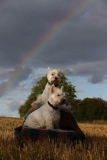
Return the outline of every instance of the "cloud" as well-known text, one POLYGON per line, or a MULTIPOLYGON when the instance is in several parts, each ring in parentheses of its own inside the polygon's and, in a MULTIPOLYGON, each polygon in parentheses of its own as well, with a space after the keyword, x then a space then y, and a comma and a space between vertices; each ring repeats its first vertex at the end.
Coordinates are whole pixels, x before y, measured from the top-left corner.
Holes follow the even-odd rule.
POLYGON ((3 96, 5 88, 6 88, 7 84, 7 82, 1 82, 0 85, 0 97, 3 96))
POLYGON ((95 83, 93 84, 103 82, 104 77, 106 74, 106 68, 107 62, 106 60, 104 61, 90 62, 86 62, 80 63, 76 65, 71 65, 71 68, 70 66, 68 74, 70 74, 78 76, 86 76, 88 78, 88 82, 95 83))
POLYGON ((47 0, 43 1, 33 1, 35 0, 27 1, 29 0, 18 1, 8 0, 10 1, 5 1, 2 5, 0 12, 0 27, 0 38, 0 52, 3 54, 0 54, 0 59, 2 59, 0 65, 5 66, 5 67, 17 65, 24 57, 31 48, 33 44, 35 45, 42 35, 51 27, 53 23, 57 21, 61 16, 60 11, 62 14, 63 10, 60 8, 63 8, 66 2, 62 1, 63 7, 59 7, 61 1, 57 1, 57 3, 52 1, 47 0))
POLYGON ((9 76, 14 72, 14 68, 0 68, 0 82, 7 81, 8 81, 9 76))
POLYGON ((107 79, 105 80, 103 80, 103 84, 107 84, 107 79))
POLYGON ((81 89, 77 88, 76 91, 78 93, 80 93, 85 92, 81 89))
POLYGON ((4 106, 5 111, 6 110, 9 110, 13 112, 15 111, 19 111, 18 110, 21 105, 21 102, 16 100, 16 101, 12 99, 8 99, 10 100, 7 100, 4 106))
POLYGON ((4 92, 8 90, 11 85, 11 89, 15 89, 19 84, 20 82, 25 80, 28 79, 30 73, 32 73, 32 69, 30 68, 23 69, 25 70, 23 71, 22 72, 23 68, 18 68, 20 69, 19 71, 16 67, 16 69, 12 69, 6 70, 6 75, 3 73, 1 73, 1 76, 3 74, 3 76, 7 78, 5 81, 5 79, 1 81, 0 86, 0 97, 3 96, 4 92))
POLYGON ((93 77, 89 79, 89 83, 90 82, 94 84, 99 83, 103 81, 103 77, 105 77, 99 74, 95 74, 97 75, 93 75, 93 77))
POLYGON ((2 104, 2 111, 0 115, 2 116, 15 117, 19 117, 18 111, 20 106, 23 104, 23 100, 22 102, 21 99, 16 98, 18 99, 14 99, 14 97, 5 97, 3 98, 5 102, 5 103, 2 104))

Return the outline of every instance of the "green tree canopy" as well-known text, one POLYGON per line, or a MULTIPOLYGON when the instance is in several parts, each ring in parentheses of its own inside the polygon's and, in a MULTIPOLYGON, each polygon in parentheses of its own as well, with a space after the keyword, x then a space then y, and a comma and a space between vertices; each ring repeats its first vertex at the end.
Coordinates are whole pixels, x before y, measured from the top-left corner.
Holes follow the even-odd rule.
POLYGON ((75 103, 75 106, 74 104, 72 109, 74 112, 74 116, 75 116, 77 120, 82 121, 86 121, 101 120, 107 120, 107 105, 106 107, 107 102, 100 98, 86 98, 84 99, 79 101, 75 103))
MULTIPOLYGON (((42 93, 44 89, 47 82, 47 76, 45 76, 41 78, 36 84, 36 85, 32 87, 31 93, 28 97, 28 98, 23 105, 20 106, 19 111, 20 117, 23 117, 31 107, 31 103, 36 100, 38 95, 42 93)), ((76 98, 75 92, 76 94, 75 86, 74 86, 69 82, 68 81, 68 80, 62 72, 61 75, 61 81, 59 87, 64 86, 64 91, 66 94, 66 98, 69 104, 70 103, 72 103, 70 102, 76 98)))

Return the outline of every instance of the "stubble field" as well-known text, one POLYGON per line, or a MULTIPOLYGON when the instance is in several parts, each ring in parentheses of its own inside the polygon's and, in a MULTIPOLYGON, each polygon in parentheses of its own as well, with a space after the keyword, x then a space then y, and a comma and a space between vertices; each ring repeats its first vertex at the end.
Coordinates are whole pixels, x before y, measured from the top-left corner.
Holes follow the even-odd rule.
POLYGON ((21 149, 18 144, 16 140, 14 139, 13 134, 14 128, 21 125, 23 121, 22 119, 16 118, 6 118, 0 117, 0 160, 107 160, 107 122, 101 121, 97 121, 90 123, 78 123, 79 127, 82 129, 86 136, 86 139, 83 145, 80 141, 79 143, 74 145, 71 143, 64 143, 58 142, 56 143, 47 141, 47 140, 42 141, 38 141, 34 143, 29 141, 27 145, 26 145, 21 149))

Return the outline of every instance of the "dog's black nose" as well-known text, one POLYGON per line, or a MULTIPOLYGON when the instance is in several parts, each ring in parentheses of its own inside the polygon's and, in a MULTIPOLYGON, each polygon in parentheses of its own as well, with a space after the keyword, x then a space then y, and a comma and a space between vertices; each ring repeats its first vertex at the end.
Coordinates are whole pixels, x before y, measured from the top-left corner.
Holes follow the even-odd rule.
POLYGON ((66 101, 65 97, 62 101, 62 103, 65 103, 66 101))
POLYGON ((55 80, 59 79, 57 78, 59 77, 55 77, 55 80))

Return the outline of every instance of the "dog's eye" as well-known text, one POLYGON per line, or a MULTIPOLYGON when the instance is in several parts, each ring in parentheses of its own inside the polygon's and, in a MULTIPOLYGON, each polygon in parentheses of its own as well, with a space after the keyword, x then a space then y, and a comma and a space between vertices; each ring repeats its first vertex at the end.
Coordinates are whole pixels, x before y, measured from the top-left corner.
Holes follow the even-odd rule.
POLYGON ((60 76, 59 73, 58 76, 60 76))
POLYGON ((61 96, 59 94, 56 96, 61 96))
POLYGON ((53 72, 52 75, 54 75, 53 72))

